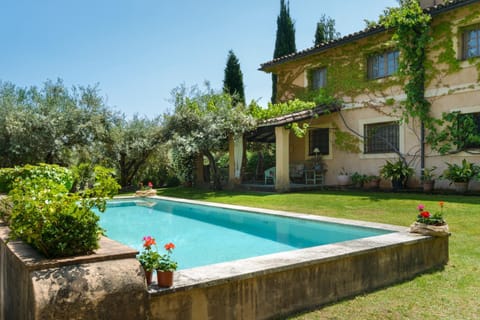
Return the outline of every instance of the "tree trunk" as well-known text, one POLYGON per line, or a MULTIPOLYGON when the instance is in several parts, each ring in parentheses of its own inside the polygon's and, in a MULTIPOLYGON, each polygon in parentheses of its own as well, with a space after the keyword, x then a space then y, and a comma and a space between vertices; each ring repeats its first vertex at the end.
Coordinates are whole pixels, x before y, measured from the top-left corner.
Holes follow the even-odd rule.
POLYGON ((263 177, 264 169, 264 162, 263 151, 259 150, 260 151, 257 151, 258 156, 257 158, 257 162, 255 176, 255 180, 260 179, 260 181, 263 177))
POLYGON ((218 167, 214 158, 212 154, 207 150, 203 150, 203 154, 208 158, 211 172, 212 172, 211 179, 213 179, 213 189, 216 190, 222 190, 221 179, 220 173, 218 167))
POLYGON ((245 181, 245 177, 247 168, 247 160, 248 162, 247 155, 247 141, 245 135, 243 135, 243 148, 242 161, 240 179, 240 183, 244 181, 245 181))

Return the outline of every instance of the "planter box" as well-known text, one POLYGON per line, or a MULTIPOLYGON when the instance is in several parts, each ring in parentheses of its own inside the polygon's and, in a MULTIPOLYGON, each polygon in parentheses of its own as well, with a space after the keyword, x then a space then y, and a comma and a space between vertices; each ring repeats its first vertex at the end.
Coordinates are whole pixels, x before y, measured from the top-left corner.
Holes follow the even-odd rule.
POLYGON ((15 319, 146 319, 148 311, 148 294, 142 270, 140 265, 136 258, 137 251, 107 238, 102 237, 100 241, 100 247, 95 254, 58 259, 46 259, 28 245, 20 241, 12 241, 6 242, 10 231, 8 227, 0 224, 0 320, 15 319))

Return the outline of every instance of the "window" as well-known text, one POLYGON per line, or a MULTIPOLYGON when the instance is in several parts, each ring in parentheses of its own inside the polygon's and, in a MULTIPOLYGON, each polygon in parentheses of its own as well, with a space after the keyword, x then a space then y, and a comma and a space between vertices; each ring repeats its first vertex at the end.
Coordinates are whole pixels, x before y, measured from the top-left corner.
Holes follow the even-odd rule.
POLYGON ((384 153, 395 152, 399 150, 399 126, 398 122, 387 122, 383 123, 368 124, 364 125, 364 132, 365 136, 364 147, 364 153, 384 153))
POLYGON ((468 30, 463 33, 463 59, 467 59, 480 56, 480 26, 477 26, 473 29, 468 30))
POLYGON ((460 139, 464 140, 459 144, 463 144, 463 148, 467 149, 472 148, 480 148, 480 112, 476 113, 460 114, 459 117, 459 126, 463 126, 467 132, 465 136, 460 139))
POLYGON ((320 129, 315 129, 309 130, 309 148, 308 152, 310 156, 314 156, 315 154, 314 149, 317 148, 320 150, 320 154, 323 155, 328 155, 329 153, 329 129, 327 128, 318 128, 320 129))
POLYGON ((398 70, 399 50, 387 52, 371 56, 368 60, 368 79, 376 79, 386 77, 394 74, 398 70))
POLYGON ((327 69, 325 68, 318 68, 320 69, 316 69, 312 70, 312 75, 311 73, 312 79, 312 83, 311 85, 314 90, 318 89, 323 88, 326 86, 326 81, 327 81, 326 77, 327 73, 327 69))

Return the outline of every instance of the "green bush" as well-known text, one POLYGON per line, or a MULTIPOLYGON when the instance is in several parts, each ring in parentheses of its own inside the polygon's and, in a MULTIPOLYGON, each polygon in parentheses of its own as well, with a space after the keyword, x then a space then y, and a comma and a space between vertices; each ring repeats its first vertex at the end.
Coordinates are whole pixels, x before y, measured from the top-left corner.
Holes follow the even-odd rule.
POLYGON ((4 168, 0 169, 0 193, 8 193, 11 189, 11 184, 14 180, 13 174, 14 170, 13 168, 4 168))
POLYGON ((10 200, 7 196, 3 195, 0 195, 0 220, 3 220, 4 222, 8 222, 8 220, 11 214, 12 210, 12 205, 10 200))
POLYGON ((74 179, 72 173, 66 168, 51 164, 40 164, 38 165, 27 165, 23 167, 5 168, 0 169, 0 192, 8 193, 14 188, 14 183, 17 179, 21 179, 41 177, 48 179, 60 184, 64 185, 68 191, 72 188, 74 179))
MULTIPOLYGON (((102 167, 94 167, 92 181, 86 184, 92 186, 71 194, 65 183, 61 183, 59 179, 52 179, 44 175, 34 175, 16 179, 10 192, 9 197, 13 204, 13 209, 8 221, 11 229, 10 237, 14 239, 20 239, 31 245, 48 258, 88 254, 98 248, 98 241, 102 231, 98 223, 99 218, 91 209, 96 205, 100 211, 104 211, 106 207, 105 197, 111 197, 118 191, 119 187, 110 170, 102 167)), ((63 168, 69 173, 68 169, 63 168)))

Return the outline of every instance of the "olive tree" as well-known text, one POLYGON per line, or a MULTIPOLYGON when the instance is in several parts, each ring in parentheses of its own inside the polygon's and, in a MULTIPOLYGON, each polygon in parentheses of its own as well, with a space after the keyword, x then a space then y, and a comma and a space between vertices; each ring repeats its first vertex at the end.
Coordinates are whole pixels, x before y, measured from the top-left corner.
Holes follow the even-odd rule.
POLYGON ((91 154, 88 150, 105 138, 111 121, 112 113, 104 104, 97 87, 74 87, 70 89, 66 88, 61 80, 57 80, 57 82, 47 81, 41 89, 34 86, 27 88, 20 88, 10 83, 0 83, 0 167, 29 164, 42 163, 69 165, 81 154, 88 153, 85 157, 90 158, 91 154))
POLYGON ((150 119, 134 115, 132 119, 126 119, 125 116, 116 119, 109 132, 110 143, 105 144, 105 154, 113 163, 117 170, 121 186, 126 187, 131 186, 134 179, 145 167, 148 162, 153 158, 163 142, 160 117, 150 119))
POLYGON ((164 130, 164 138, 169 140, 174 151, 186 158, 190 156, 191 160, 195 155, 202 154, 208 158, 215 190, 221 189, 221 179, 217 163, 217 152, 227 150, 229 135, 240 135, 254 127, 256 121, 247 112, 245 106, 237 104, 234 108, 232 98, 228 93, 213 91, 207 83, 204 90, 200 90, 197 86, 188 89, 184 86, 179 86, 172 91, 172 101, 174 105, 174 112, 165 115, 164 130))

